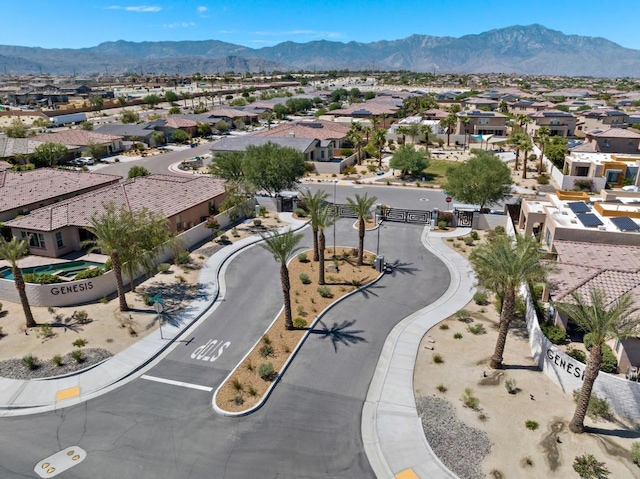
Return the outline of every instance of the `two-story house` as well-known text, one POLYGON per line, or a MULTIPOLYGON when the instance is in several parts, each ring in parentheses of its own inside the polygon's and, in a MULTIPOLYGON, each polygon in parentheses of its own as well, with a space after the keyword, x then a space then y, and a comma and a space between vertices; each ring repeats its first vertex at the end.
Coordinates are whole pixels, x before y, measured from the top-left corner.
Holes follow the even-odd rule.
POLYGON ((506 136, 507 130, 507 123, 508 116, 494 111, 470 110, 472 111, 462 111, 457 113, 458 121, 456 132, 459 135, 487 135, 506 136))
POLYGON ((573 137, 575 131, 577 120, 572 114, 559 110, 544 110, 533 113, 529 115, 532 119, 533 123, 530 127, 533 136, 537 136, 537 132, 541 126, 545 126, 549 128, 551 136, 573 137))

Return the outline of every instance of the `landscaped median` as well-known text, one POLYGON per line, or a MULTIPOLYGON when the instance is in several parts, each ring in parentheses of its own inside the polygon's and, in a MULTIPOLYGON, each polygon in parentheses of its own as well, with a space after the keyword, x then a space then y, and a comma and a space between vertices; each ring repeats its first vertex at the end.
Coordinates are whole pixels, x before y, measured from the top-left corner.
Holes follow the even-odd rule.
MULTIPOLYGON (((283 309, 278 315, 264 334, 213 394, 213 408, 217 413, 228 416, 240 416, 248 414, 259 408, 264 403, 309 333, 328 310, 338 302, 362 288, 370 285, 381 277, 372 267, 375 254, 365 251, 363 266, 357 266, 357 249, 347 248, 337 248, 335 260, 329 254, 326 262, 325 285, 318 285, 319 263, 308 260, 314 255, 312 250, 300 254, 288 264, 290 280, 292 312, 296 329, 288 331, 285 326, 283 309)), ((333 253, 333 249, 327 249, 327 253, 333 253)))

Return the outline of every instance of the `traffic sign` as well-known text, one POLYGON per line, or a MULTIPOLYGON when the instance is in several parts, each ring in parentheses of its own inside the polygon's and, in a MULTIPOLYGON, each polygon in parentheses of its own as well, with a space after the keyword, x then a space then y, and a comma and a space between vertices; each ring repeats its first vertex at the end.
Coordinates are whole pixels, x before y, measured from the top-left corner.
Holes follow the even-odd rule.
POLYGON ((448 196, 445 199, 445 200, 447 203, 451 203, 452 201, 452 197, 448 196))

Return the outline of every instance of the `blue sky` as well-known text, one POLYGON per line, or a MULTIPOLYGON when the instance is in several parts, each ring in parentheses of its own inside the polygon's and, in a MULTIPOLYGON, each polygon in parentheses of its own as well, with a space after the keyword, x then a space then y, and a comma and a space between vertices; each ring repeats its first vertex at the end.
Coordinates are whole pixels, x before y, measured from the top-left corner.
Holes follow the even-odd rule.
POLYGON ((604 37, 625 47, 640 49, 640 30, 636 27, 640 13, 640 0, 621 0, 614 2, 599 0, 474 0, 209 0, 185 0, 179 1, 157 0, 26 0, 20 1, 2 0, 2 25, 0 29, 0 44, 54 48, 77 48, 94 46, 102 42, 120 40, 136 41, 219 40, 255 48, 273 45, 285 41, 303 42, 318 40, 369 42, 379 40, 393 40, 416 34, 457 37, 512 25, 525 25, 537 23, 564 33, 604 37))

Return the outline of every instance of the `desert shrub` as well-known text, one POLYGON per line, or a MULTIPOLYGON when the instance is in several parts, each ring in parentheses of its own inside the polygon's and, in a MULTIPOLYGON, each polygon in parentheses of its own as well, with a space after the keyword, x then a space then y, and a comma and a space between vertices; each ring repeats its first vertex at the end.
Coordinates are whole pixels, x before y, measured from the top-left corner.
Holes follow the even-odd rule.
POLYGON ((86 324, 90 322, 90 320, 88 314, 86 310, 77 310, 72 314, 72 318, 79 324, 86 324))
POLYGON ((102 275, 105 271, 101 268, 89 268, 82 271, 81 271, 75 275, 74 280, 79 280, 93 278, 102 275))
POLYGON ((262 224, 262 220, 257 218, 253 220, 253 225, 256 227, 260 227, 262 224))
POLYGON ((259 349, 259 353, 262 358, 273 356, 273 348, 271 344, 263 344, 259 349))
POLYGON ((545 174, 540 174, 536 179, 537 183, 541 185, 545 185, 549 184, 549 177, 545 174))
POLYGON ((82 363, 84 360, 84 354, 82 350, 80 349, 76 349, 71 352, 71 358, 77 363, 82 363))
POLYGON ((294 211, 294 212, 297 216, 301 218, 305 218, 307 215, 307 213, 304 209, 300 208, 296 208, 294 211))
POLYGON ((488 304, 488 295, 484 292, 478 291, 473 295, 473 299, 476 304, 480 305, 484 305, 488 304))
POLYGON ((584 351, 577 349, 575 349, 570 347, 566 349, 566 354, 576 360, 582 363, 586 363, 586 355, 584 351))
POLYGON ((436 353, 432 356, 434 364, 440 364, 444 363, 444 359, 443 358, 440 354, 436 353))
POLYGON ((229 241, 229 237, 225 234, 223 234, 218 237, 219 241, 220 242, 224 243, 228 243, 229 241))
POLYGON ((453 335, 454 339, 462 339, 463 337, 464 336, 460 333, 458 332, 453 335))
MULTIPOLYGON (((611 414, 610 405, 607 399, 598 397, 595 393, 592 393, 589 402, 587 409, 587 414, 591 419, 596 420, 600 418, 607 419, 611 418, 611 414)), ((580 389, 578 389, 573 391, 573 395, 574 403, 578 401, 580 394, 580 389)))
POLYGON ((471 230, 470 236, 474 241, 479 240, 479 235, 477 231, 473 230, 472 232, 471 230))
POLYGON ((515 394, 517 391, 516 379, 510 378, 505 381, 505 386, 509 394, 515 394))
POLYGON ((632 462, 640 467, 640 442, 638 441, 634 441, 631 445, 630 455, 631 457, 632 462))
POLYGON ((106 304, 108 303, 108 299, 106 295, 104 296, 103 296, 97 301, 102 304, 106 304))
POLYGON ((261 339, 264 344, 271 344, 271 340, 269 336, 266 334, 264 335, 263 335, 261 339))
POLYGON ((295 328, 301 328, 299 329, 306 327, 307 323, 307 322, 304 318, 300 317, 297 317, 293 319, 293 324, 295 328))
POLYGON ((31 354, 27 354, 29 355, 24 356, 21 361, 23 366, 30 370, 34 370, 38 368, 39 366, 39 359, 35 356, 31 354))
POLYGON ((544 335, 548 338, 550 342, 556 345, 564 344, 566 340, 566 330, 563 328, 547 322, 540 325, 542 331, 544 335))
POLYGON ((143 301, 146 306, 153 306, 154 302, 151 300, 151 296, 149 295, 144 295, 143 297, 143 301))
POLYGON ((189 252, 190 251, 184 250, 176 253, 174 257, 174 263, 177 264, 181 265, 183 264, 187 264, 191 262, 191 258, 189 252))
POLYGON ((75 347, 80 348, 85 347, 88 342, 87 340, 82 338, 79 338, 74 341, 73 341, 72 345, 75 347))
POLYGON ((238 378, 233 378, 231 382, 232 388, 237 392, 241 392, 244 388, 242 384, 239 380, 238 378))
POLYGON ((333 295, 328 287, 324 286, 322 286, 317 288, 317 292, 324 298, 331 298, 333 295))
POLYGON ((237 229, 235 228, 234 227, 231 231, 232 236, 237 237, 241 236, 240 235, 237 229))
POLYGON ((607 468, 605 463, 597 460, 592 454, 585 454, 581 456, 576 456, 572 465, 575 472, 583 479, 604 479, 611 474, 607 468))
POLYGON ((63 365, 63 359, 61 355, 57 354, 58 355, 53 356, 52 361, 53 364, 57 367, 59 367, 63 365))
POLYGON ((443 330, 447 330, 449 329, 449 325, 445 323, 441 323, 439 326, 439 329, 443 330))
POLYGON ((298 262, 305 263, 309 261, 308 257, 306 253, 301 253, 297 255, 298 262))
POLYGON ((580 180, 576 179, 577 180, 574 180, 573 190, 577 191, 581 191, 590 192, 595 190, 595 184, 593 180, 587 179, 580 180))
POLYGON ((39 326, 40 331, 39 332, 38 337, 45 338, 49 338, 55 335, 54 334, 54 333, 51 325, 46 323, 39 326))
POLYGON ((62 279, 55 275, 50 274, 46 273, 39 274, 33 273, 27 273, 23 275, 23 278, 26 283, 41 284, 50 284, 59 283, 63 281, 62 279))
POLYGON ((263 380, 268 381, 272 380, 275 373, 272 363, 268 362, 270 363, 263 363, 259 366, 258 370, 258 374, 263 380))
POLYGON ((469 310, 464 309, 462 309, 455 313, 456 318, 460 321, 466 322, 470 322, 471 319, 469 310))
POLYGON ((309 277, 306 273, 300 273, 299 277, 300 281, 304 284, 309 284, 311 283, 311 279, 309 277))
POLYGON ((444 393, 448 390, 446 386, 443 384, 439 384, 436 389, 440 392, 443 393, 444 393))
POLYGON ((236 406, 240 406, 244 404, 244 398, 240 395, 236 395, 233 400, 233 401, 236 406))
POLYGON ((534 463, 533 459, 529 456, 524 456, 521 461, 521 465, 524 467, 531 467, 535 464, 534 463))
POLYGON ((157 269, 159 273, 168 273, 170 269, 171 265, 168 263, 161 263, 157 265, 157 269))
POLYGON ((476 324, 472 326, 468 326, 467 329, 471 334, 477 335, 486 334, 486 330, 483 324, 479 323, 476 324))
POLYGON ((473 395, 473 388, 466 388, 461 398, 462 401, 465 407, 473 409, 477 409, 479 405, 479 399, 473 395))
POLYGON ((257 396, 258 392, 257 391, 253 386, 249 386, 247 392, 251 397, 253 397, 257 396))
POLYGON ((534 431, 538 429, 539 427, 539 423, 535 421, 531 420, 527 420, 526 422, 525 420, 525 427, 530 430, 534 431))
POLYGON ((438 228, 441 230, 446 230, 447 228, 447 222, 445 221, 439 221, 438 224, 438 228))
POLYGON ((473 238, 469 237, 464 237, 463 240, 465 244, 465 245, 469 246, 473 246, 474 242, 473 238))
POLYGON ((206 228, 213 230, 216 230, 220 228, 220 224, 219 223, 214 217, 210 217, 206 222, 206 228))
POLYGON ((449 212, 439 212, 438 215, 438 224, 442 221, 444 221, 447 225, 451 224, 451 223, 453 219, 453 213, 449 212))
POLYGON ((112 268, 112 260, 110 256, 105 262, 103 266, 104 271, 106 272, 111 270, 112 268))

